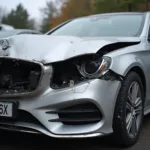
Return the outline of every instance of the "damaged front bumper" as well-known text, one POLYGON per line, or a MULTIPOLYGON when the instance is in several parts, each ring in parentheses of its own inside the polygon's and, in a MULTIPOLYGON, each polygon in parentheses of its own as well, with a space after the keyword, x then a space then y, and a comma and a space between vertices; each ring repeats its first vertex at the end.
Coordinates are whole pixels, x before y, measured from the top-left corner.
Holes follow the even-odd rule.
POLYGON ((52 137, 65 138, 78 138, 99 136, 111 133, 113 132, 112 126, 113 120, 113 115, 115 107, 116 99, 120 88, 121 82, 117 80, 112 81, 108 80, 108 81, 100 79, 94 79, 82 82, 72 87, 68 87, 60 89, 52 89, 50 86, 50 80, 52 76, 52 68, 49 66, 43 66, 43 73, 38 86, 36 92, 28 95, 20 96, 13 96, 13 93, 10 98, 4 97, 1 100, 8 102, 15 101, 19 102, 18 111, 18 116, 15 120, 9 119, 0 119, 0 128, 10 130, 27 132, 34 133, 42 133, 52 137))

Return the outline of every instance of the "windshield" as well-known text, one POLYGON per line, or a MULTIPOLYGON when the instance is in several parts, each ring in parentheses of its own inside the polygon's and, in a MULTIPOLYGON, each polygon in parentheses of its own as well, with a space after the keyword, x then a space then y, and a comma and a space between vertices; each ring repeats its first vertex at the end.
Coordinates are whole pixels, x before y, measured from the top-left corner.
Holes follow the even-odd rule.
POLYGON ((17 34, 17 32, 15 31, 0 31, 0 38, 6 38, 17 34))
POLYGON ((57 36, 70 36, 89 37, 96 37, 115 36, 138 36, 144 23, 144 15, 142 14, 126 14, 120 15, 122 14, 119 14, 115 15, 103 15, 88 17, 76 19, 73 20, 59 28, 50 34, 50 35, 57 36))

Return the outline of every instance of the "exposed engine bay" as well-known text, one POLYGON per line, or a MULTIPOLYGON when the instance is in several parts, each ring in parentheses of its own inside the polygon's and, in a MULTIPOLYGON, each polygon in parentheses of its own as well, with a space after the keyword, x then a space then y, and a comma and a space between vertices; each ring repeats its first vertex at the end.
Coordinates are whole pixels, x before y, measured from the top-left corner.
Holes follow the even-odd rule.
POLYGON ((71 84, 76 84, 81 81, 85 80, 84 76, 83 78, 82 76, 79 72, 76 65, 73 62, 75 61, 69 60, 68 61, 60 62, 52 64, 53 66, 53 71, 54 69, 53 75, 51 81, 51 87, 55 89, 60 88, 68 87, 70 83, 71 84), (71 83, 72 82, 74 83, 71 83))
POLYGON ((23 61, 17 60, 16 59, 0 58, 0 95, 5 94, 12 94, 19 93, 30 92, 36 89, 37 85, 38 85, 41 73, 41 66, 37 64, 23 61))
POLYGON ((84 55, 80 56, 70 59, 63 61, 57 62, 52 64, 54 72, 53 71, 53 76, 51 80, 51 87, 55 89, 60 88, 68 87, 79 83, 86 80, 96 78, 100 78, 104 80, 122 80, 123 77, 108 69, 111 63, 111 59, 107 57, 102 57, 106 54, 112 51, 129 46, 133 45, 138 44, 138 42, 134 42, 130 43, 122 42, 123 43, 118 43, 107 45, 105 46, 101 49, 95 54, 84 55), (105 73, 105 77, 104 75, 105 73))
MULTIPOLYGON (((22 60, 27 60, 32 56, 33 60, 40 62, 46 65, 52 65, 53 69, 53 74, 51 79, 50 86, 55 89, 62 88, 74 85, 89 79, 102 78, 104 74, 106 74, 109 69, 111 62, 111 58, 107 57, 104 57, 104 55, 113 51, 126 47, 138 44, 140 43, 139 40, 134 42, 128 42, 118 41, 118 38, 114 41, 110 42, 110 39, 106 40, 98 39, 102 42, 102 45, 94 47, 93 46, 92 42, 99 45, 99 41, 98 43, 91 40, 83 39, 83 43, 81 39, 75 37, 71 39, 75 42, 71 42, 75 51, 65 48, 61 51, 60 55, 56 55, 58 54, 57 50, 49 50, 49 46, 43 47, 43 43, 39 42, 40 45, 37 47, 36 45, 36 53, 34 50, 35 48, 32 48, 32 51, 26 51, 32 45, 37 44, 37 39, 41 41, 42 36, 36 36, 32 38, 32 36, 30 37, 26 37, 26 42, 30 42, 26 44, 27 49, 24 47, 18 50, 19 52, 16 58, 21 59, 18 60, 1 58, 0 61, 0 93, 12 93, 28 92, 32 91, 36 89, 41 73, 41 69, 39 64, 29 62, 21 61, 22 60), (86 51, 79 49, 78 44, 85 44, 88 43, 90 49, 86 51), (103 44, 104 40, 107 44, 103 44), (31 56, 27 59, 27 55, 31 56), (28 40, 31 38, 33 41, 28 40), (38 47, 41 50, 37 50, 38 47), (42 48, 45 51, 41 51, 42 48), (34 55, 37 53, 39 55, 34 55), (44 57, 44 59, 40 58, 44 57)), ((9 52, 11 48, 9 44, 9 40, 4 40, 7 44, 5 45, 3 44, 3 51, 1 52, 1 56, 9 56, 9 52), (5 47, 8 44, 10 47, 5 50, 5 47)), ((20 47, 19 42, 21 38, 13 38, 15 45, 20 47)), ((64 40, 62 37, 53 37, 51 40, 57 41, 60 40, 64 40)), ((65 42, 70 44, 70 38, 65 36, 65 42)), ((47 39, 49 45, 49 43, 50 39, 44 36, 44 39, 47 39)), ((110 73, 107 77, 107 79, 110 79, 110 73)), ((52 43, 50 45, 53 45, 53 41, 52 43)))
POLYGON ((60 88, 62 88, 74 85, 86 80, 90 78, 95 78, 98 72, 99 74, 99 69, 101 65, 102 61, 102 58, 97 55, 84 55, 86 56, 82 56, 75 58, 60 62, 59 62, 52 64, 54 72, 53 71, 53 76, 51 80, 51 87, 55 89, 60 88))

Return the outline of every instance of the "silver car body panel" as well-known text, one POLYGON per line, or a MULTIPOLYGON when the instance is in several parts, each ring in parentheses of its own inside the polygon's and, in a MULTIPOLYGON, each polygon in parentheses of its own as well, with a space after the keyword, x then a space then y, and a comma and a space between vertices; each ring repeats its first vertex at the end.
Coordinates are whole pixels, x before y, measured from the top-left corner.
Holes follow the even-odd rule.
POLYGON ((82 38, 76 37, 58 36, 36 35, 17 35, 9 40, 10 46, 10 48, 3 52, 0 56, 5 55, 15 58, 28 60, 32 61, 33 60, 38 61, 44 64, 61 61, 74 57, 87 54, 92 54, 97 52, 98 51, 103 47, 110 44, 122 42, 140 42, 140 38, 136 37, 132 37, 126 38, 122 37, 118 38, 82 38), (21 45, 21 50, 20 48, 21 45))
MULTIPOLYGON (((49 87, 49 82, 47 82, 51 75, 50 75, 43 79, 43 81, 41 87, 40 96, 35 96, 31 98, 30 96, 26 97, 18 98, 19 99, 15 98, 16 101, 20 100, 19 101, 19 108, 20 110, 24 110, 30 113, 36 118, 43 124, 44 128, 41 126, 33 125, 29 124, 29 125, 22 123, 15 123, 14 121, 13 125, 31 128, 35 129, 40 132, 44 133, 47 131, 49 131, 53 137, 57 137, 57 135, 61 135, 60 137, 67 136, 65 135, 70 135, 87 134, 88 137, 90 133, 91 134, 98 133, 104 134, 108 134, 113 132, 111 122, 112 122, 114 109, 117 95, 116 92, 118 93, 120 88, 120 81, 111 81, 107 82, 102 80, 97 79, 89 81, 89 82, 82 83, 72 88, 67 88, 58 90, 54 90, 50 88, 46 88, 49 87), (98 107, 101 111, 103 115, 103 120, 98 123, 86 125, 77 125, 79 126, 73 125, 65 125, 61 123, 57 122, 58 123, 52 123, 47 120, 53 119, 57 119, 59 115, 53 114, 46 114, 47 111, 52 111, 65 107, 72 105, 85 103, 87 102, 91 102, 98 106, 98 107), (108 93, 110 93, 111 94, 104 95, 106 88, 108 93), (95 91, 92 91, 94 87, 95 91), (109 104, 108 106, 108 102, 109 100, 109 104), (108 101, 104 100, 107 99, 108 101), (101 105, 98 104, 100 103, 101 105)), ((10 100, 3 98, 3 101, 11 101, 14 99, 13 98, 10 100)), ((12 123, 8 125, 12 125, 12 123)))
MULTIPOLYGON (((0 125, 0 128, 5 129, 10 129, 9 126, 22 127, 29 129, 33 129, 39 132, 53 137, 74 138, 89 137, 100 136, 112 133, 113 131, 112 124, 116 101, 121 85, 121 81, 117 80, 111 81, 109 80, 107 81, 103 79, 92 79, 78 84, 72 87, 68 87, 60 89, 55 90, 50 87, 50 80, 52 76, 52 69, 50 64, 53 63, 67 60, 76 57, 84 55, 93 54, 101 51, 103 47, 107 46, 111 44, 122 43, 131 43, 131 45, 123 48, 119 48, 112 51, 104 55, 110 57, 112 61, 109 69, 116 73, 124 78, 130 70, 136 67, 140 68, 144 74, 146 83, 145 87, 146 91, 145 102, 145 114, 149 113, 150 103, 150 71, 149 67, 150 57, 150 44, 147 39, 150 22, 150 14, 147 13, 143 29, 140 37, 125 37, 97 38, 99 37, 91 38, 83 38, 75 37, 63 36, 33 35, 18 35, 12 38, 8 39, 10 47, 5 50, 2 50, 2 45, 0 48, 0 56, 7 58, 12 58, 34 62, 38 63, 42 66, 43 70, 43 74, 40 83, 36 92, 31 95, 21 96, 15 96, 15 100, 19 102, 19 109, 26 111, 33 115, 42 125, 39 125, 21 122, 15 122, 7 123, 7 127, 0 125), (101 112, 103 117, 101 121, 97 123, 82 125, 66 125, 60 122, 51 122, 48 120, 60 118, 57 114, 47 114, 46 111, 54 111, 66 107, 72 106, 72 105, 85 103, 87 102, 91 102, 97 106, 101 112)), ((11 98, 3 97, 3 101, 10 101, 14 100, 14 96, 12 94, 11 98)))

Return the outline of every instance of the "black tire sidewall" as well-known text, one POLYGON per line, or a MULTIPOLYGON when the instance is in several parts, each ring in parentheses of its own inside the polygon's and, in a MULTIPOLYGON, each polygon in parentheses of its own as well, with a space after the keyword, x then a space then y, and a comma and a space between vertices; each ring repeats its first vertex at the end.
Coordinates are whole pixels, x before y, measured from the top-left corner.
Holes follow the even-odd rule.
POLYGON ((130 146, 134 144, 138 140, 140 133, 143 120, 144 108, 144 91, 142 82, 138 74, 134 72, 129 72, 122 83, 120 91, 118 95, 118 96, 115 109, 113 124, 113 128, 115 135, 116 133, 119 142, 120 139, 120 144, 124 145, 125 146, 130 146), (126 104, 128 96, 128 92, 129 88, 133 82, 138 82, 139 86, 140 86, 143 102, 142 113, 142 119, 138 133, 136 137, 135 138, 131 138, 128 133, 127 131, 126 124, 126 104))

